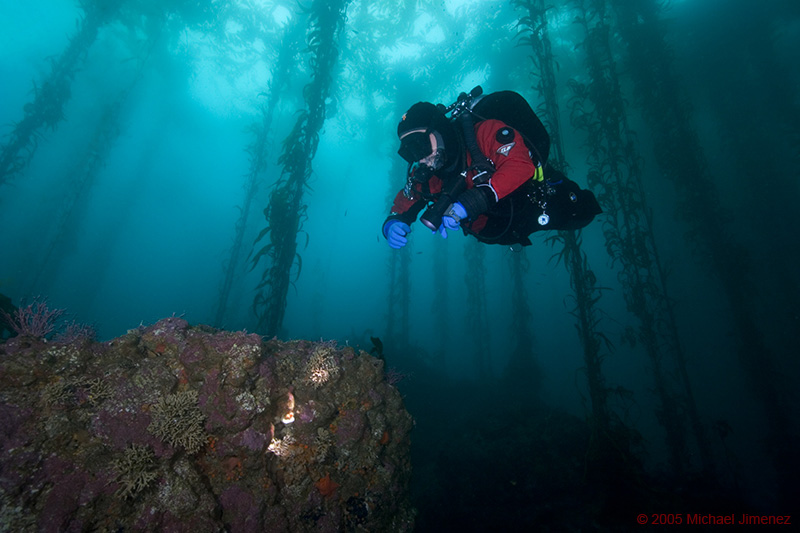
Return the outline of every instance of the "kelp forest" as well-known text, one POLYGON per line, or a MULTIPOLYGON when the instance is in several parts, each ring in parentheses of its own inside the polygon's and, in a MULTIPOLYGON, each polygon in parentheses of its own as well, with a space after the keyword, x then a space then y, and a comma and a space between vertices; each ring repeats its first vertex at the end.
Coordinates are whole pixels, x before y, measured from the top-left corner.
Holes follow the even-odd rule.
MULTIPOLYGON (((34 0, 0 6, 0 345, 0 358, 35 338, 51 347, 80 337, 114 350, 140 335, 140 353, 152 358, 174 355, 168 341, 149 345, 147 325, 186 320, 192 335, 242 335, 229 350, 233 361, 196 380, 199 393, 191 391, 191 371, 175 371, 169 405, 218 405, 202 395, 210 380, 241 382, 253 397, 261 383, 272 383, 261 408, 278 413, 258 439, 238 439, 251 449, 237 455, 213 434, 214 416, 203 410, 206 436, 168 461, 159 445, 125 451, 145 475, 117 494, 131 510, 157 479, 172 479, 153 465, 188 460, 225 509, 236 498, 215 484, 256 478, 245 466, 264 463, 266 499, 249 523, 222 511, 224 528, 306 530, 627 530, 678 524, 784 524, 797 508, 800 352, 800 244, 795 202, 800 202, 800 75, 795 66, 800 37, 800 3, 657 0, 404 0, 399 2, 351 0, 34 0), (583 229, 535 231, 526 246, 487 244, 457 230, 443 237, 415 222, 402 248, 389 248, 382 226, 413 168, 399 157, 398 123, 413 103, 449 104, 479 85, 485 94, 511 90, 524 97, 550 135, 541 194, 550 198, 561 174, 594 193, 603 212, 583 229), (233 368, 249 338, 262 341, 257 378, 241 381, 233 368), (398 414, 371 414, 370 405, 390 409, 388 386, 398 389, 414 425, 398 414), (308 373, 285 387, 267 377, 271 356, 276 377, 308 373), (211 480, 211 451, 228 461, 219 479, 211 480), (378 370, 338 377, 361 358, 378 370), (285 471, 248 454, 262 447, 285 471), (343 429, 365 448, 347 454, 343 429), (389 493, 407 486, 410 505, 389 493), (283 506, 282 522, 270 522, 274 505, 283 506), (304 442, 302 424, 320 423, 304 442), (324 401, 328 378, 339 390, 324 401), (360 409, 364 422, 344 421, 360 409)), ((42 384, 47 414, 63 405, 95 405, 99 375, 87 373, 42 384)), ((1 490, 0 530, 25 524, 9 491, 1 490)), ((114 483, 128 483, 118 458, 114 483)), ((150 431, 163 404, 153 399, 150 431)))

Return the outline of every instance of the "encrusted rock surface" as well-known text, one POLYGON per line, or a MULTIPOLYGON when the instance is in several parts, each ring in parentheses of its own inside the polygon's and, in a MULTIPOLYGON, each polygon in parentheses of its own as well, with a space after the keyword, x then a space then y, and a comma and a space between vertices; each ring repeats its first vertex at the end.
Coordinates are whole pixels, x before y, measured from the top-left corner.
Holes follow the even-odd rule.
POLYGON ((258 335, 191 326, 175 316, 102 344, 84 341, 62 344, 20 336, 0 344, 0 531, 239 531, 408 531, 413 528, 414 512, 409 500, 411 419, 397 390, 386 381, 382 361, 367 354, 321 342, 264 340, 258 335))

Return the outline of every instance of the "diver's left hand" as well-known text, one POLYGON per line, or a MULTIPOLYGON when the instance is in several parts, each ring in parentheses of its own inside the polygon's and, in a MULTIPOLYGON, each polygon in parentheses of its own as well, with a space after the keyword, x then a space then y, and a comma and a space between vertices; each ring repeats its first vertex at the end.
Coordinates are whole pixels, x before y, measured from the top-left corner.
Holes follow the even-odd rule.
POLYGON ((442 223, 438 229, 433 233, 439 233, 443 238, 447 239, 447 230, 456 230, 460 228, 460 220, 466 218, 467 214, 465 209, 461 203, 457 202, 451 204, 446 212, 447 214, 442 217, 442 223))

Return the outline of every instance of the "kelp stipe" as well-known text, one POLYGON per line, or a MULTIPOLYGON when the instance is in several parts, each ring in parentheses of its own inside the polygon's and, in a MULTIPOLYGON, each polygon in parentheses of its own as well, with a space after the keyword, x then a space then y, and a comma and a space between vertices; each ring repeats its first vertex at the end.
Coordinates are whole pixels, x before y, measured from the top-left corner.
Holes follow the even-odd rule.
POLYGON ((304 87, 303 93, 307 108, 301 112, 291 132, 284 141, 282 154, 278 161, 283 168, 281 177, 271 192, 269 204, 264 210, 266 225, 256 240, 256 247, 269 234, 269 242, 261 247, 252 257, 253 268, 264 257, 269 263, 264 270, 253 301, 253 309, 257 317, 257 331, 266 335, 275 335, 280 331, 285 313, 288 288, 293 281, 291 275, 293 267, 297 266, 294 282, 299 277, 302 267, 302 260, 297 250, 297 237, 306 218, 306 206, 303 202, 303 197, 311 172, 311 164, 318 148, 319 134, 325 119, 326 100, 330 93, 333 67, 338 56, 338 35, 344 23, 344 12, 347 1, 326 2, 317 0, 311 4, 306 42, 310 56, 309 61, 312 72, 312 81, 304 87))
MULTIPOLYGON (((486 258, 486 245, 471 238, 464 246, 464 260, 466 264, 465 282, 467 293, 467 304, 464 319, 469 320, 482 315, 489 306, 487 295, 486 281, 487 277, 486 258)), ((492 357, 492 343, 491 328, 475 328, 471 329, 476 376, 492 377, 491 361, 492 357)))
POLYGON ((685 88, 681 85, 673 63, 673 53, 666 41, 660 3, 656 1, 628 2, 624 0, 610 0, 618 20, 619 33, 626 48, 628 67, 645 120, 653 133, 656 161, 675 186, 679 214, 689 228, 688 237, 699 252, 698 257, 708 258, 708 266, 721 283, 729 304, 739 344, 739 359, 755 395, 761 402, 769 433, 766 452, 774 464, 780 493, 784 499, 793 494, 800 466, 800 460, 794 451, 798 440, 798 425, 791 417, 785 399, 791 384, 782 383, 775 367, 775 357, 765 341, 752 304, 755 293, 754 281, 758 275, 748 259, 747 250, 734 239, 726 225, 727 213, 720 203, 716 185, 706 160, 705 151, 694 123, 693 111, 687 100, 685 88))
POLYGON ((260 106, 260 121, 249 127, 254 139, 245 149, 249 157, 249 168, 245 178, 244 193, 240 210, 234 229, 234 240, 223 268, 223 277, 215 312, 215 325, 223 327, 231 291, 235 281, 242 273, 239 266, 242 258, 245 235, 252 205, 261 186, 268 166, 269 159, 273 154, 269 144, 275 107, 284 94, 291 79, 292 72, 295 67, 295 57, 298 51, 302 26, 300 17, 295 17, 294 21, 287 27, 281 40, 283 44, 279 52, 277 61, 273 67, 268 90, 258 96, 266 98, 260 106))
MULTIPOLYGON (((591 439, 585 466, 588 476, 601 480, 609 470, 616 470, 621 474, 636 480, 642 475, 641 465, 632 450, 639 439, 637 432, 626 425, 610 408, 609 399, 612 394, 624 390, 619 387, 613 389, 607 385, 602 366, 604 358, 613 351, 613 346, 599 328, 600 316, 597 304, 601 297, 601 291, 581 244, 580 231, 560 231, 546 240, 559 250, 554 255, 568 269, 574 301, 573 315, 577 321, 575 325, 582 348, 590 402, 588 420, 591 439)), ((522 43, 532 47, 533 77, 537 80, 534 87, 544 104, 536 110, 551 133, 551 146, 550 165, 559 170, 565 169, 564 149, 559 127, 560 115, 555 77, 555 61, 550 50, 547 15, 548 8, 543 0, 515 0, 514 4, 525 13, 518 23, 522 43)))
POLYGON ((629 333, 631 343, 639 342, 644 348, 650 360, 657 399, 656 418, 665 430, 672 471, 682 472, 692 467, 682 411, 687 412, 700 454, 701 468, 708 473, 713 471, 710 447, 696 407, 672 305, 666 289, 666 275, 659 256, 652 227, 652 215, 647 203, 642 181, 642 160, 636 147, 636 134, 629 127, 625 102, 610 41, 611 28, 604 0, 592 1, 578 0, 576 21, 584 29, 585 37, 582 47, 588 80, 584 83, 570 79, 570 118, 575 129, 586 131, 586 146, 588 150, 589 182, 604 210, 603 231, 609 256, 621 268, 617 277, 623 289, 628 310, 639 319, 639 327, 629 333))
POLYGON ((100 28, 112 18, 117 10, 119 2, 87 2, 82 2, 84 16, 77 24, 77 32, 70 39, 64 52, 56 59, 51 60, 51 68, 48 77, 40 84, 34 83, 33 100, 25 105, 23 109, 24 117, 15 124, 0 152, 0 187, 6 183, 23 170, 34 156, 42 130, 55 130, 64 117, 64 107, 70 98, 73 79, 88 51, 96 39, 100 28))

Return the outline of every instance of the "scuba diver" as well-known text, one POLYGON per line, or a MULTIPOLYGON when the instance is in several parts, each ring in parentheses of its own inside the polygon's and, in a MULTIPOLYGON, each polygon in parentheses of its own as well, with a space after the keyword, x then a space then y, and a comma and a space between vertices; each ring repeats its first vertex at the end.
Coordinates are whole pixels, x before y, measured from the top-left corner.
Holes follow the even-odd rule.
POLYGON ((448 107, 427 102, 415 103, 403 116, 397 128, 400 145, 398 153, 408 164, 406 184, 397 194, 390 213, 383 225, 383 234, 391 248, 399 249, 406 245, 412 224, 423 209, 428 207, 420 220, 427 228, 447 239, 447 231, 460 229, 484 243, 510 245, 516 250, 532 243, 528 237, 532 232, 548 229, 565 230, 582 228, 602 212, 592 192, 582 189, 558 170, 547 165, 550 143, 549 134, 522 95, 510 90, 483 95, 479 85, 468 94, 461 93, 456 102, 448 107))

